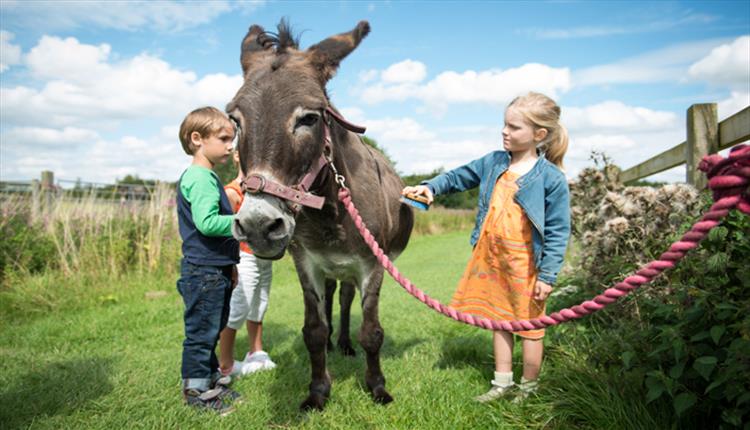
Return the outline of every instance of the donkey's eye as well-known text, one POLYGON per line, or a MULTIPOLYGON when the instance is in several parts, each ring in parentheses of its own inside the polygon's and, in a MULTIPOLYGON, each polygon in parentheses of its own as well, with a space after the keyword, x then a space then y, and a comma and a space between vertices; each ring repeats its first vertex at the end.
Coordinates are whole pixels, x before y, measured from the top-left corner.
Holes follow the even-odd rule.
POLYGON ((295 128, 298 127, 303 126, 308 127, 313 126, 318 120, 320 115, 312 113, 308 113, 298 119, 295 128))

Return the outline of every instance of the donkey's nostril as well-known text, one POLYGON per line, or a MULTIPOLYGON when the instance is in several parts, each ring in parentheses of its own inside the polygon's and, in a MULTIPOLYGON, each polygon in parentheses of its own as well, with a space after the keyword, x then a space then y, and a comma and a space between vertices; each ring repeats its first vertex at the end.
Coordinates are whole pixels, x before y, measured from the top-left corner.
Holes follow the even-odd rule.
POLYGON ((276 218, 275 220, 271 221, 267 224, 265 229, 266 235, 269 239, 275 240, 284 238, 286 235, 286 231, 283 220, 282 218, 276 218))

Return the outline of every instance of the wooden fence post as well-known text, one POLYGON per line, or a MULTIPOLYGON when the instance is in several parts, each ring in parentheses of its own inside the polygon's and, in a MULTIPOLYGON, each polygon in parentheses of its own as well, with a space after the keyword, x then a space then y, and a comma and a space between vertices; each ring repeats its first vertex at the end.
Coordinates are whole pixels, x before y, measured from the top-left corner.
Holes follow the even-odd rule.
POLYGON ((40 181, 36 179, 31 181, 31 217, 32 223, 37 223, 40 219, 40 194, 41 188, 40 181))
POLYGON ((701 190, 705 188, 707 184, 705 176, 697 167, 699 163, 704 156, 718 152, 719 147, 717 103, 707 103, 705 104, 694 104, 687 111, 687 131, 686 152, 685 156, 686 164, 686 182, 701 190))
POLYGON ((53 199, 54 187, 54 173, 51 171, 41 171, 41 185, 43 204, 43 210, 46 215, 51 209, 53 199))

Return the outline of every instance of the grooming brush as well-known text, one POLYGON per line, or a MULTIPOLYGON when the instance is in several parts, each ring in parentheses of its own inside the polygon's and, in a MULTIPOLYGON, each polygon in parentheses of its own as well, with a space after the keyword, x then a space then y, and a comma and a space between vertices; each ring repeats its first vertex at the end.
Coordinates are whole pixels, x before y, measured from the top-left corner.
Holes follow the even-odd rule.
POLYGON ((400 198, 400 201, 409 205, 417 209, 424 211, 428 210, 430 205, 427 198, 423 196, 410 193, 400 198))

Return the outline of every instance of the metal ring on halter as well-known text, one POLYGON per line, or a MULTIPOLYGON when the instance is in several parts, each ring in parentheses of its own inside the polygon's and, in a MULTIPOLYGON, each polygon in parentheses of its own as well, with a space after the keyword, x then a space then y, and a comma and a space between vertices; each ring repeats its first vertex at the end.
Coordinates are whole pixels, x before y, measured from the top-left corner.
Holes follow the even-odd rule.
POLYGON ((254 195, 263 192, 264 189, 266 184, 266 180, 265 177, 259 174, 251 174, 244 180, 247 181, 247 178, 254 177, 258 178, 260 182, 259 186, 255 189, 251 189, 250 187, 246 187, 246 191, 249 193, 254 195))

